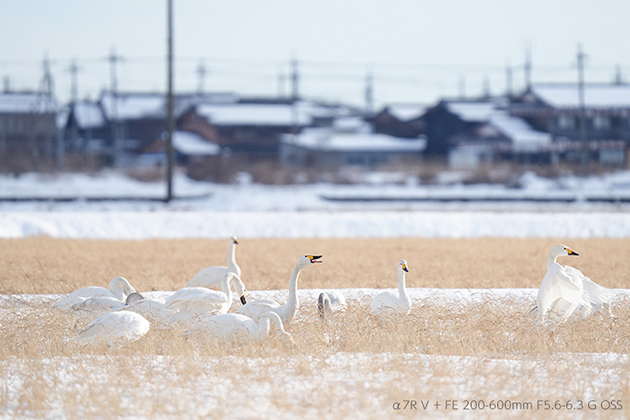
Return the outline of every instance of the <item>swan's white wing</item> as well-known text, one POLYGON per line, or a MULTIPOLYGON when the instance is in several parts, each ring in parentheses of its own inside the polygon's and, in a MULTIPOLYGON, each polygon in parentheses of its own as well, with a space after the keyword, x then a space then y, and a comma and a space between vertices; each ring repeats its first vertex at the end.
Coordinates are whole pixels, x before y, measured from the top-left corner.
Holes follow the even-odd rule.
POLYGON ((218 290, 221 290, 221 282, 225 275, 231 271, 227 267, 223 266, 213 266, 204 269, 197 273, 186 285, 186 287, 205 287, 218 290))
POLYGON ((205 316, 199 319, 193 324, 186 329, 186 333, 199 333, 208 334, 220 340, 233 341, 252 339, 256 333, 257 325, 253 320, 246 316, 241 314, 230 313, 228 314, 222 314, 211 316, 205 316))
POLYGON ((280 307, 281 305, 277 302, 272 300, 262 299, 251 301, 245 305, 241 306, 236 312, 236 313, 244 315, 252 319, 257 319, 261 315, 266 312, 271 311, 280 307))
POLYGON ((104 296, 99 296, 95 297, 89 298, 80 303, 72 305, 73 309, 85 310, 104 311, 115 311, 120 309, 126 306, 125 302, 122 301, 114 297, 104 296))
POLYGON ((63 309, 67 309, 73 306, 73 305, 80 304, 89 298, 105 296, 108 297, 115 297, 110 290, 103 287, 95 286, 90 286, 79 289, 60 299, 53 304, 54 307, 58 307, 63 309))
POLYGON ((208 312, 222 308, 228 302, 228 298, 225 293, 208 289, 204 287, 191 287, 181 289, 167 298, 165 303, 167 308, 199 313, 204 312, 208 312))
POLYGON ((539 289, 537 298, 539 309, 539 313, 544 321, 546 314, 560 298, 571 304, 572 308, 566 307, 566 312, 568 317, 578 304, 589 305, 589 301, 584 296, 582 279, 576 276, 567 275, 559 264, 553 264, 547 272, 539 289))
POLYGON ((382 314, 395 312, 402 313, 409 313, 409 305, 392 292, 387 291, 381 293, 374 298, 371 305, 373 315, 374 314, 382 314))
POLYGON ((164 324, 167 320, 171 312, 166 307, 163 301, 151 299, 144 299, 130 304, 125 309, 139 314, 144 317, 161 324, 164 324))
POLYGON ((119 340, 135 341, 142 337, 149 331, 150 325, 146 319, 136 313, 123 311, 121 312, 115 312, 104 315, 88 324, 84 330, 79 333, 78 339, 82 341, 91 342, 111 342, 119 340))
POLYGON ((595 283, 587 277, 580 271, 570 266, 562 266, 565 273, 573 278, 580 279, 584 292, 584 297, 590 302, 597 305, 606 304, 610 304, 614 297, 614 292, 610 289, 599 285, 595 283))

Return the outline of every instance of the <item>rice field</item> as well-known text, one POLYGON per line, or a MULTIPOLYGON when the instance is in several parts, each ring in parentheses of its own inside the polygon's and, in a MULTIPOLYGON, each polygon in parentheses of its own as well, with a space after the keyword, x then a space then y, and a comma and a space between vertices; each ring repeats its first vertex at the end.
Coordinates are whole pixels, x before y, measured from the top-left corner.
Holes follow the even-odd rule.
POLYGON ((49 307, 58 296, 88 285, 107 286, 112 276, 123 275, 140 292, 178 290, 202 267, 225 263, 227 246, 224 240, 89 241, 33 238, 0 241, 0 391, 0 418, 265 418, 269 419, 314 418, 627 418, 630 413, 630 310, 626 296, 612 306, 617 319, 613 325, 600 313, 559 326, 553 333, 539 326, 530 310, 534 301, 510 293, 500 296, 484 289, 538 287, 546 270, 546 255, 552 246, 562 241, 580 253, 580 257, 562 259, 604 286, 625 289, 630 268, 630 240, 468 239, 323 239, 257 240, 240 238, 236 258, 243 271, 243 279, 252 296, 265 292, 284 301, 291 271, 297 257, 303 253, 324 254, 324 263, 304 269, 300 278, 299 289, 354 289, 346 309, 322 321, 317 315, 315 301, 306 293, 297 317, 286 329, 293 335, 294 345, 273 337, 261 343, 225 345, 201 336, 184 336, 176 327, 154 328, 140 340, 117 349, 80 343, 74 339, 94 315, 73 311, 65 312, 49 307), (371 290, 361 288, 395 288, 397 261, 403 257, 408 261, 407 288, 480 288, 474 300, 415 299, 410 315, 384 321, 370 315, 371 290))

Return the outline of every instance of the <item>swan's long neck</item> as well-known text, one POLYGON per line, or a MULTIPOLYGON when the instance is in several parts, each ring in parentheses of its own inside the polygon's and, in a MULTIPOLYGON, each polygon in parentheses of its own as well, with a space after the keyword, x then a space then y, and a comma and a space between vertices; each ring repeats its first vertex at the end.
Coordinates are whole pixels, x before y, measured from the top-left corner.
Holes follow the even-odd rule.
POLYGON ((222 283, 221 284, 223 293, 225 293, 227 297, 227 300, 226 305, 228 309, 231 307, 232 303, 232 297, 231 286, 230 286, 232 278, 230 275, 229 275, 222 279, 222 283))
POLYGON ((547 269, 548 269, 557 261, 558 255, 552 251, 548 256, 547 263, 547 269))
POLYGON ((398 271, 398 284, 399 298, 407 300, 408 298, 405 282, 405 274, 404 270, 400 269, 398 271))
POLYGON ((123 283, 119 277, 115 277, 115 278, 111 280, 109 289, 113 293, 116 298, 122 301, 126 300, 123 283))
POLYGON ((227 260, 227 265, 230 270, 230 271, 234 272, 240 276, 241 274, 240 268, 237 264, 235 258, 235 254, 236 244, 232 242, 229 244, 227 260))
POLYGON ((297 284, 299 275, 301 271, 304 267, 296 264, 293 270, 290 281, 289 286, 289 295, 287 303, 285 305, 284 304, 287 322, 290 322, 295 314, 296 311, 299 307, 299 301, 297 293, 297 284))

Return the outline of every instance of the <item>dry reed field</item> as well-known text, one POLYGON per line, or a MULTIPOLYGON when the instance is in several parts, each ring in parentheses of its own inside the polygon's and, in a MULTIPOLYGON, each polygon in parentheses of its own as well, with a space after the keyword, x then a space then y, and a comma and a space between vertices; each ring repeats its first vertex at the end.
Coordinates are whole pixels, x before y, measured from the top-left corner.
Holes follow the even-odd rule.
MULTIPOLYGON (((506 238, 454 239, 398 238, 392 239, 241 239, 236 251, 236 258, 243 271, 242 278, 249 290, 286 289, 296 258, 305 253, 324 254, 324 261, 315 272, 304 271, 299 288, 390 288, 396 286, 396 263, 402 258, 408 260, 411 270, 407 278, 407 287, 474 288, 505 288, 538 287, 546 271, 546 259, 550 249, 558 243, 565 243, 580 253, 580 257, 572 257, 560 263, 572 265, 600 284, 612 288, 627 288, 630 283, 630 239, 510 239, 506 238)), ((138 291, 180 289, 198 270, 211 265, 225 265, 227 252, 226 240, 187 239, 141 240, 72 240, 35 237, 24 239, 0 239, 1 292, 6 294, 27 293, 47 294, 71 292, 83 286, 106 285, 115 275, 125 276, 138 291)))
MULTIPOLYGON (((539 325, 530 311, 533 301, 479 291, 478 298, 471 301, 429 299, 415 300, 410 315, 386 320, 374 318, 369 312, 370 296, 358 294, 348 300, 348 308, 322 321, 317 314, 314 300, 303 299, 297 318, 286 329, 293 335, 294 345, 273 337, 263 342, 228 346, 202 336, 186 336, 174 326, 155 326, 139 341, 117 348, 76 342, 76 335, 95 315, 51 308, 56 295, 90 285, 106 286, 114 275, 126 276, 138 291, 177 290, 202 267, 225 263, 226 241, 202 240, 96 241, 32 238, 0 241, 0 282, 3 296, 0 302, 0 418, 332 418, 627 418, 630 414, 630 308, 624 296, 613 305, 614 324, 599 312, 586 319, 576 318, 552 331, 539 325)), ((304 253, 324 254, 324 263, 304 270, 300 278, 299 289, 392 288, 396 285, 396 263, 403 257, 409 262, 407 288, 538 288, 546 269, 546 257, 552 246, 562 241, 581 254, 559 262, 576 267, 601 285, 625 289, 630 266, 630 240, 468 239, 238 239, 237 258, 249 291, 286 289, 296 257, 304 253)))

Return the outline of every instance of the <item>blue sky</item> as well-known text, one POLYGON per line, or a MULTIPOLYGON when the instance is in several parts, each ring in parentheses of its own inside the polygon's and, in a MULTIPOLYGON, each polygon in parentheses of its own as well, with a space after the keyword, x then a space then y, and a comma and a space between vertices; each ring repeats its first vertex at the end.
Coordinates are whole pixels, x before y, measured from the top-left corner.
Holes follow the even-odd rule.
MULTIPOLYGON (((630 2, 605 0, 595 1, 516 0, 512 1, 330 0, 174 0, 175 20, 176 88, 180 91, 196 91, 198 84, 197 68, 202 61, 208 72, 204 85, 206 91, 235 91, 244 94, 273 95, 288 91, 288 85, 280 83, 280 75, 288 72, 290 58, 297 57, 302 75, 300 90, 304 95, 362 105, 366 72, 374 73, 374 94, 377 105, 406 102, 431 103, 441 96, 456 96, 462 88, 469 97, 482 94, 485 79, 494 95, 506 91, 506 65, 513 66, 514 90, 522 89, 524 82, 522 67, 526 45, 532 47, 533 81, 573 81, 577 78, 576 59, 577 44, 581 42, 587 55, 586 81, 611 81, 619 64, 626 80, 630 80, 629 27, 630 2)), ((46 53, 51 59, 56 95, 65 102, 70 96, 70 60, 75 58, 81 69, 78 75, 79 96, 94 98, 110 84, 110 68, 105 58, 113 49, 126 60, 118 66, 119 90, 160 91, 165 90, 166 0, 55 0, 0 0, 0 78, 8 77, 13 90, 36 89, 41 78, 41 61, 46 53)))

